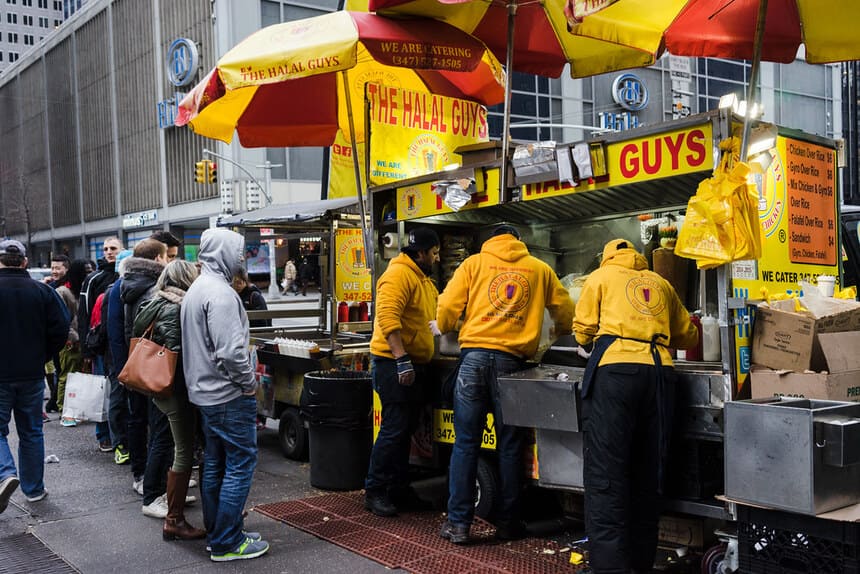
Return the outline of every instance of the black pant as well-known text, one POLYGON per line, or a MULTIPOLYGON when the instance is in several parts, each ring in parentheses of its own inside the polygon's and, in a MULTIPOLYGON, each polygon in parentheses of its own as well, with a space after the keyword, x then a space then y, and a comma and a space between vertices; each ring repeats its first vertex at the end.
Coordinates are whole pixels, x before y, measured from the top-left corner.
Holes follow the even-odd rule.
POLYGON ((127 446, 130 456, 132 474, 135 479, 143 477, 145 471, 147 458, 147 442, 149 414, 150 408, 156 409, 148 397, 131 389, 126 389, 128 402, 127 437, 127 446))
MULTIPOLYGON (((584 469, 586 532, 589 538, 590 566, 597 574, 628 573, 630 569, 648 571, 652 568, 656 553, 659 509, 658 485, 659 445, 659 426, 657 402, 657 371, 653 365, 623 363, 598 367, 589 396, 583 402, 584 469)), ((664 367, 664 427, 669 433, 674 392, 674 371, 664 367)))
POLYGON ((368 492, 374 494, 386 494, 389 490, 408 486, 409 455, 411 448, 411 437, 417 427, 423 402, 423 383, 424 367, 415 364, 416 378, 412 386, 402 386, 398 382, 395 360, 374 356, 373 361, 373 386, 380 398, 382 406, 382 420, 378 435, 373 447, 365 487, 368 492))
POLYGON ((166 492, 166 482, 167 474, 173 462, 174 444, 167 416, 151 402, 149 398, 145 397, 149 404, 149 442, 143 486, 143 504, 147 505, 166 492))
POLYGON ((128 449, 128 437, 129 409, 127 392, 126 387, 119 382, 115 374, 109 376, 110 384, 109 407, 109 425, 112 443, 115 448, 121 444, 128 449))

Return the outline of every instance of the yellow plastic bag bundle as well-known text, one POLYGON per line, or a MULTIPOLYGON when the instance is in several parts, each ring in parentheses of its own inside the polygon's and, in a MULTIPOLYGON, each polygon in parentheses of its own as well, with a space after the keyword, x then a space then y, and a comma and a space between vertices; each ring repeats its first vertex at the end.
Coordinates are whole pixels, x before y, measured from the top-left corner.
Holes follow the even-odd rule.
POLYGON ((735 136, 721 142, 722 156, 713 176, 700 183, 696 195, 689 200, 685 219, 678 236, 675 252, 679 256, 696 260, 698 269, 713 268, 735 260, 760 258, 761 252, 761 232, 758 217, 758 196, 755 186, 747 180, 751 170, 748 164, 739 162, 739 140, 735 136))

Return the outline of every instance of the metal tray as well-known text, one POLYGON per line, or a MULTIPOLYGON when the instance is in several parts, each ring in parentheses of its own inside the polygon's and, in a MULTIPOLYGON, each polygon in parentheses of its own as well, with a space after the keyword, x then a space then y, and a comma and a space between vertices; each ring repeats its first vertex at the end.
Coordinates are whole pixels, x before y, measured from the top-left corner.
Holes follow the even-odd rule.
POLYGON ((530 369, 498 377, 498 387, 504 424, 541 429, 565 431, 580 431, 579 400, 579 388, 584 372, 583 368, 552 365, 540 365, 530 369), (566 375, 567 380, 558 380, 561 374, 566 375))

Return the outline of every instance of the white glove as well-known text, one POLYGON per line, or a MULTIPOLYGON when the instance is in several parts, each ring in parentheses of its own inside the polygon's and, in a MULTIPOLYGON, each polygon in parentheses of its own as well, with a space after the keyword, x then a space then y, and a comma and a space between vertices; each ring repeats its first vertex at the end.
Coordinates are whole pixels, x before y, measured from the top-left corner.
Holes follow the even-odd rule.
POLYGON ((591 353, 586 351, 582 346, 577 346, 575 350, 576 354, 582 358, 587 360, 591 357, 591 353))
POLYGON ((441 336, 442 334, 438 327, 437 321, 435 320, 430 320, 429 322, 429 326, 431 333, 435 336, 441 336))

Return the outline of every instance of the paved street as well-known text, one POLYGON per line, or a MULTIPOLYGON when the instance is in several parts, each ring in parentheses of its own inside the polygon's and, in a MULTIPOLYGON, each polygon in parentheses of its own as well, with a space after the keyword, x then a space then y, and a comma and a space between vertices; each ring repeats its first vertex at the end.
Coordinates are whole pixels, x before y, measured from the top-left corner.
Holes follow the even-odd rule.
MULTIPOLYGON (((215 565, 209 560, 204 541, 184 542, 164 542, 161 538, 161 521, 141 515, 141 497, 132 491, 129 466, 115 466, 112 454, 98 452, 91 423, 71 428, 61 427, 56 414, 52 414, 53 421, 45 425, 46 454, 55 454, 61 462, 46 465, 46 486, 50 494, 43 502, 30 504, 17 490, 6 511, 0 515, 0 538, 30 531, 82 573, 115 572, 210 572, 216 568, 222 572, 264 572, 341 573, 358 574, 388 571, 380 565, 251 511, 246 521, 247 529, 260 531, 272 547, 268 555, 258 559, 215 565)), ((309 485, 307 464, 283 459, 277 445, 276 422, 269 421, 271 427, 259 435, 260 455, 248 506, 304 497, 320 493, 309 485)), ((199 503, 188 510, 188 515, 194 526, 203 526, 199 503)), ((13 452, 17 452, 17 440, 13 424, 9 436, 13 452)))

